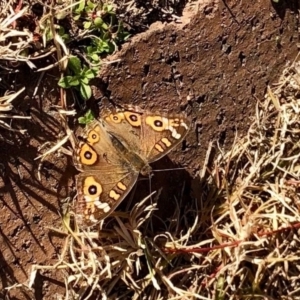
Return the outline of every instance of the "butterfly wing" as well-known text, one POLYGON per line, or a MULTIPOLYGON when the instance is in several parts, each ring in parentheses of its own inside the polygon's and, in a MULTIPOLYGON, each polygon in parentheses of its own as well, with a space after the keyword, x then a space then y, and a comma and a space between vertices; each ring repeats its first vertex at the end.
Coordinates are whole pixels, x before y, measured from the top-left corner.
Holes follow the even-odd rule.
POLYGON ((146 111, 138 110, 123 110, 121 111, 106 113, 103 117, 103 123, 107 131, 111 133, 136 152, 141 158, 150 163, 159 159, 169 152, 185 138, 190 126, 189 120, 183 115, 169 114, 157 114, 146 111))
POLYGON ((144 119, 145 126, 147 133, 143 130, 142 135, 142 143, 147 140, 151 140, 151 145, 147 145, 143 150, 149 162, 150 163, 155 161, 159 159, 167 154, 181 142, 182 142, 186 135, 189 129, 190 124, 184 116, 180 115, 167 115, 169 116, 151 114, 147 114, 144 119))
POLYGON ((77 185, 78 193, 76 207, 76 214, 78 222, 87 222, 94 223, 104 218, 114 211, 116 207, 120 204, 132 188, 137 180, 138 174, 119 174, 117 183, 115 183, 116 176, 114 171, 111 169, 110 171, 98 173, 82 174, 78 175, 77 180, 77 185))
POLYGON ((78 194, 76 206, 76 215, 86 221, 94 222, 103 218, 110 214, 126 196, 132 188, 136 181, 139 173, 135 170, 131 168, 129 164, 115 148, 109 135, 105 130, 101 122, 97 121, 93 121, 83 133, 83 141, 79 143, 76 148, 77 150, 74 155, 74 163, 77 169, 83 172, 77 176, 77 186, 78 194))

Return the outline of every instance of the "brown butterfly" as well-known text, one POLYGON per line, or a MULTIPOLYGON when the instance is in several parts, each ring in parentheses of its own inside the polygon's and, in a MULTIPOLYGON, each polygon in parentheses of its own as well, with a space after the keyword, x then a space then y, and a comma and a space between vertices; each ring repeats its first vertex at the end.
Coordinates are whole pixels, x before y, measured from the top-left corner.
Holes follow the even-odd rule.
POLYGON ((120 203, 130 191, 136 182, 139 174, 145 175, 149 175, 152 169, 149 164, 163 157, 184 139, 188 131, 190 123, 185 116, 181 115, 161 113, 157 114, 149 111, 145 111, 139 108, 121 110, 114 112, 108 111, 101 116, 99 120, 95 120, 88 124, 82 133, 82 141, 77 144, 74 154, 74 163, 77 169, 82 172, 77 178, 77 188, 78 194, 76 208, 76 215, 81 219, 90 223, 94 223, 102 219, 111 213, 120 203))

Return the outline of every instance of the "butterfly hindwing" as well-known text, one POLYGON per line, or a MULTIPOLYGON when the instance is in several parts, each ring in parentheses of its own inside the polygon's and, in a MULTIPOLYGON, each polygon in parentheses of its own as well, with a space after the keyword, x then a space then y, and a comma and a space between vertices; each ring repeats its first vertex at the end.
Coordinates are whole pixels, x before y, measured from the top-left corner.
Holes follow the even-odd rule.
POLYGON ((100 173, 92 172, 89 174, 82 174, 78 175, 77 179, 78 197, 77 195, 76 211, 77 217, 85 219, 80 221, 96 223, 95 222, 102 219, 111 213, 126 196, 130 191, 134 185, 138 177, 138 173, 119 174, 117 183, 114 171, 113 170, 109 171, 108 170, 100 173))

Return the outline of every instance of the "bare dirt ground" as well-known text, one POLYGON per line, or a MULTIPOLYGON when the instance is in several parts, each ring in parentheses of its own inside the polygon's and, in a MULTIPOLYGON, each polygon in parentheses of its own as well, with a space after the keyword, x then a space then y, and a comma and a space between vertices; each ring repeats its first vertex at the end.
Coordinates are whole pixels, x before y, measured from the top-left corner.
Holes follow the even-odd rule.
MULTIPOLYGON (((182 147, 175 150, 169 156, 154 164, 153 169, 162 169, 184 166, 186 171, 178 170, 168 174, 156 173, 152 180, 152 190, 162 189, 158 215, 165 219, 171 214, 173 194, 180 194, 183 188, 186 201, 192 201, 198 195, 196 174, 203 165, 209 141, 218 142, 221 148, 229 148, 236 135, 247 135, 251 116, 254 112, 256 101, 263 98, 268 84, 275 82, 286 63, 293 60, 298 52, 298 13, 299 1, 281 1, 277 4, 264 1, 253 2, 244 0, 237 1, 209 1, 191 6, 184 16, 184 23, 152 24, 149 30, 134 37, 122 47, 121 51, 107 60, 121 60, 104 66, 98 79, 94 81, 94 100, 89 103, 93 108, 104 96, 117 104, 132 103, 148 109, 158 110, 162 108, 178 112, 184 110, 192 121, 192 127, 182 147)), ((12 299, 56 299, 60 295, 64 295, 64 285, 59 272, 43 272, 38 278, 34 293, 13 289, 9 292, 4 288, 27 281, 32 264, 54 264, 62 250, 63 237, 49 232, 49 227, 61 228, 61 219, 59 213, 66 198, 74 196, 76 171, 70 159, 63 155, 54 154, 43 163, 41 181, 37 175, 39 161, 34 159, 40 154, 39 147, 47 141, 56 142, 62 130, 61 122, 52 106, 58 103, 59 97, 56 74, 45 73, 36 97, 32 97, 39 75, 24 66, 24 73, 11 75, 15 90, 25 85, 27 89, 15 103, 17 113, 32 116, 31 120, 13 122, 14 127, 27 129, 26 137, 0 129, 1 156, 0 163, 0 176, 1 218, 0 222, 1 244, 1 278, 2 298, 7 295, 12 299)), ((149 182, 139 182, 134 202, 149 193, 149 182)))

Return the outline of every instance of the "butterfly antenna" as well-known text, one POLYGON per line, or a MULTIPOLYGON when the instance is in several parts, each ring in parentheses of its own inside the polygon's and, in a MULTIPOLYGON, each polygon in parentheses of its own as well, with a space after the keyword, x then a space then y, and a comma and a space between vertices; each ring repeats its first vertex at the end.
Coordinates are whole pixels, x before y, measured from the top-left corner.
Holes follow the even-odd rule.
POLYGON ((161 172, 166 171, 179 170, 183 170, 188 168, 182 167, 181 168, 177 168, 163 169, 154 170, 151 172, 161 172))

